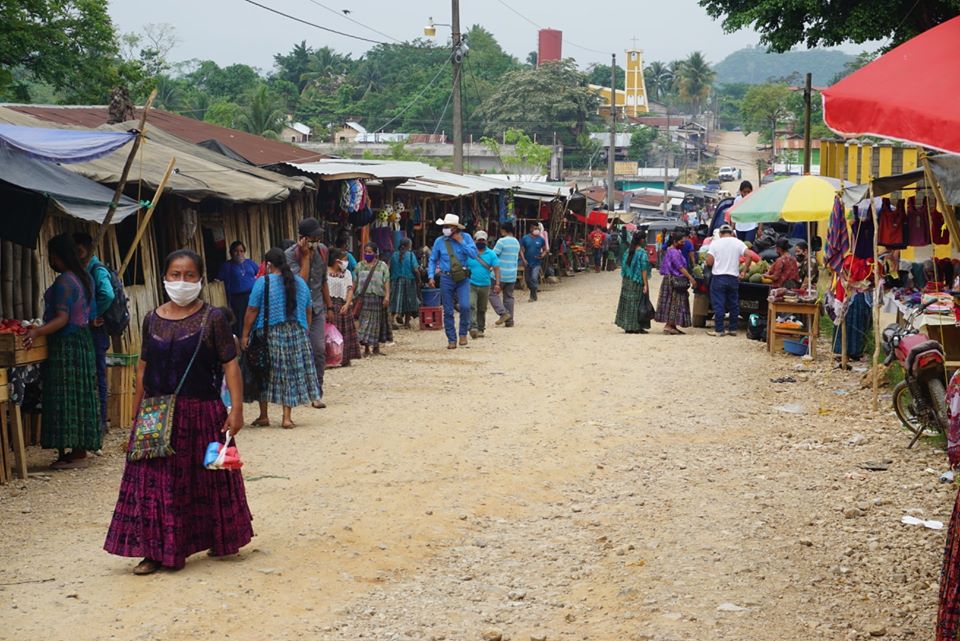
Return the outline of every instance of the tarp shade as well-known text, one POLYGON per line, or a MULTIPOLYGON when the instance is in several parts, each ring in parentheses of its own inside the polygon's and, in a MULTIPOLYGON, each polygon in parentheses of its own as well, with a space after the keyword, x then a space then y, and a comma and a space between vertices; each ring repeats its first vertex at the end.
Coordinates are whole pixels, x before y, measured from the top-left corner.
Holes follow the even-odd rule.
POLYGON ((21 189, 8 183, 0 181, 0 238, 32 249, 36 249, 39 233, 45 219, 49 203, 48 197, 43 194, 21 189))
POLYGON ((33 158, 62 163, 73 163, 89 161, 108 155, 132 141, 136 134, 132 132, 76 130, 36 127, 8 124, 0 124, 0 147, 14 149, 33 158))
POLYGON ((232 160, 246 164, 252 164, 245 158, 218 140, 214 139, 210 139, 195 143, 199 146, 210 150, 232 159, 232 160))
MULTIPOLYGON (((33 158, 0 146, 0 182, 50 198, 63 213, 85 221, 103 223, 114 194, 113 190, 81 176, 53 163, 33 158)), ((118 223, 139 209, 139 203, 123 195, 114 214, 113 222, 118 223)), ((9 210, 0 220, 0 236, 11 237, 4 230, 21 224, 28 212, 21 211, 14 216, 9 210)))
POLYGON ((954 155, 940 155, 928 157, 932 172, 939 183, 944 197, 950 205, 956 206, 960 206, 960 156, 954 155))

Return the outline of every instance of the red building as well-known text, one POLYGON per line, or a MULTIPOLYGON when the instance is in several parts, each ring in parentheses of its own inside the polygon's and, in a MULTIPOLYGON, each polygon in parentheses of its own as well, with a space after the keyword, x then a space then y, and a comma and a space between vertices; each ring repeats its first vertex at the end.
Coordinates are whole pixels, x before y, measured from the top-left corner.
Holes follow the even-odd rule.
POLYGON ((541 29, 538 34, 538 58, 537 62, 538 66, 544 62, 555 61, 560 61, 562 58, 562 31, 551 29, 541 29))

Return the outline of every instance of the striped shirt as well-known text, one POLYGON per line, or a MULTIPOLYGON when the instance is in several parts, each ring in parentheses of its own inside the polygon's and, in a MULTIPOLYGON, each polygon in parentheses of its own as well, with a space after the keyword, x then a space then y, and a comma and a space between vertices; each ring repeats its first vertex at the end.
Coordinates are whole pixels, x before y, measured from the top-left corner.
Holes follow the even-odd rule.
POLYGON ((500 260, 501 283, 507 284, 516 282, 517 278, 517 268, 519 259, 520 245, 519 241, 513 236, 506 236, 499 239, 495 245, 494 250, 500 260))

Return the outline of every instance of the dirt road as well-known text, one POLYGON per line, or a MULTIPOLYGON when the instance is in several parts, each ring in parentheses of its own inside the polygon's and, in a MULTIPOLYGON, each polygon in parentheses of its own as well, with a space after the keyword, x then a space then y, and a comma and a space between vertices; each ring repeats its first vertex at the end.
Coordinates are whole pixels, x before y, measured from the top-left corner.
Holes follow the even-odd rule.
MULTIPOLYGON (((717 160, 717 166, 731 166, 741 171, 743 180, 749 180, 757 189, 760 183, 757 168, 757 160, 761 157, 756 148, 759 136, 755 133, 746 136, 740 132, 722 131, 717 131, 711 134, 714 142, 719 148, 720 156, 717 160)), ((724 182, 721 188, 735 194, 740 184, 740 180, 724 182)))
POLYGON ((767 641, 773 639, 931 638, 944 533, 899 523, 905 513, 948 521, 955 489, 936 482, 946 458, 927 444, 910 452, 889 411, 874 415, 858 373, 841 374, 824 360, 802 367, 796 357, 767 355, 763 346, 740 337, 710 338, 697 329, 684 336, 626 336, 612 324, 619 288, 618 274, 584 274, 565 281, 534 304, 520 303, 516 329, 492 328, 468 349, 448 352, 440 332, 402 332, 388 354, 327 375, 329 409, 296 411, 299 429, 247 428, 238 437, 257 537, 238 557, 220 560, 195 555, 183 571, 135 578, 130 561, 100 551, 118 487, 122 463, 117 434, 105 455, 89 469, 47 474, 36 451, 37 477, 0 489, 0 639, 21 641, 132 639, 336 640, 622 639, 767 641), (886 472, 860 469, 866 461, 888 461, 886 472))

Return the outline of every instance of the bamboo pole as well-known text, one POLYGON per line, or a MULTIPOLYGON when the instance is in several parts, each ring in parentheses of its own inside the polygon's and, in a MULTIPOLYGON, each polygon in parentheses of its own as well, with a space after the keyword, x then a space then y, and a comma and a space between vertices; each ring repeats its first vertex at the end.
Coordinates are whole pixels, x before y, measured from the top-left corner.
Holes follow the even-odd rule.
POLYGON ((154 211, 165 187, 166 183, 174 168, 176 158, 172 157, 169 162, 164 174, 155 192, 154 197, 149 207, 145 213, 134 238, 119 268, 118 273, 122 275, 125 271, 131 260, 151 220, 154 211))
POLYGON ((935 197, 938 202, 940 211, 943 212, 944 219, 949 228, 951 241, 955 249, 960 251, 960 230, 952 213, 954 208, 946 201, 940 185, 933 173, 926 153, 920 154, 924 171, 925 179, 927 183, 933 191, 935 197))
POLYGON ((13 242, 5 240, 2 243, 2 255, 0 255, 2 267, 2 290, 0 290, 0 297, 2 297, 2 303, 3 313, 5 317, 13 318, 14 307, 13 304, 13 289, 14 285, 13 272, 13 242))
POLYGON ((98 231, 95 241, 95 246, 99 249, 106 229, 111 224, 121 196, 126 185, 127 179, 135 157, 144 136, 147 116, 158 91, 154 89, 149 96, 143 109, 137 133, 123 168, 112 200, 108 207, 106 216, 98 231))
POLYGON ((871 203, 871 207, 874 230, 873 244, 874 264, 874 332, 873 375, 872 385, 873 393, 873 409, 876 413, 879 409, 879 380, 880 348, 881 344, 880 323, 882 296, 883 292, 881 282, 879 264, 879 251, 878 234, 879 228, 877 211, 872 202, 873 193, 871 187, 867 193, 867 198, 871 203))

